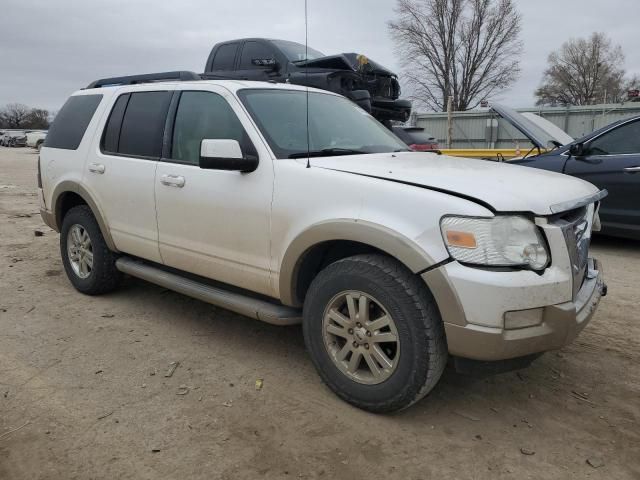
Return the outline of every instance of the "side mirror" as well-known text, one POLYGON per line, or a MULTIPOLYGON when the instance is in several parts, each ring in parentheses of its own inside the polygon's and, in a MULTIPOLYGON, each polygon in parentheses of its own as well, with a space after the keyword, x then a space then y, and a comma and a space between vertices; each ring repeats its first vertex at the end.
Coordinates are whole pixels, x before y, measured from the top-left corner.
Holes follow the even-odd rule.
POLYGON ((583 143, 578 143, 576 144, 572 144, 569 149, 570 156, 571 155, 575 157, 582 157, 586 155, 587 151, 583 143))
POLYGON ((203 169, 238 171, 246 173, 256 170, 259 162, 257 156, 244 156, 238 141, 230 139, 203 139, 201 143, 199 166, 203 169))

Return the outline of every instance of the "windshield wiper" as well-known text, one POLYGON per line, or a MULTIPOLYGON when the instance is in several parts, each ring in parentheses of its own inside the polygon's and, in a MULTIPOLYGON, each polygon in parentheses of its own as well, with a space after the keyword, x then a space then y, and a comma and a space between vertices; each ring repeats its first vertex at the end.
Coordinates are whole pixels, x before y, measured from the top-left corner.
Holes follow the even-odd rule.
POLYGON ((320 150, 313 150, 306 152, 297 152, 289 155, 288 158, 294 159, 296 158, 319 157, 327 157, 331 156, 350 155, 365 154, 370 153, 362 150, 343 148, 327 148, 320 150))

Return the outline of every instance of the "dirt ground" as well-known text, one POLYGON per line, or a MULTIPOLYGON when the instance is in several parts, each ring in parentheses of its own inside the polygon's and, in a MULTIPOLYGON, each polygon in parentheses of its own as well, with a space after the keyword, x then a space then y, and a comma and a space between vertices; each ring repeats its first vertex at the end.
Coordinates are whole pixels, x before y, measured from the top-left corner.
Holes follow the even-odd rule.
POLYGON ((300 327, 279 328, 248 319, 134 279, 128 279, 121 290, 106 296, 93 298, 76 293, 66 278, 60 260, 57 234, 42 224, 35 195, 37 155, 30 149, 0 149, 0 479, 251 479, 255 478, 354 479, 372 477, 394 479, 571 478, 640 479, 640 243, 597 237, 592 251, 603 263, 609 291, 593 321, 573 344, 558 352, 547 353, 526 370, 487 378, 469 378, 448 369, 431 395, 405 412, 384 416, 364 413, 340 401, 321 382, 305 352, 300 327), (172 376, 166 376, 172 362, 180 362, 172 376))

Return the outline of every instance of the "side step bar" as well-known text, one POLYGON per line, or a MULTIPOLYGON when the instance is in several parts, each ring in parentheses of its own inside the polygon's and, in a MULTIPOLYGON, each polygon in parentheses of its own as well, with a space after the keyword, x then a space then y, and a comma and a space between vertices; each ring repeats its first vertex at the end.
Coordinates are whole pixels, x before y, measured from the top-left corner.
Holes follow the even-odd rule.
POLYGON ((279 305, 238 293, 232 292, 168 272, 156 267, 125 257, 120 257, 116 262, 116 268, 122 272, 177 292, 243 315, 272 324, 282 326, 298 324, 302 322, 300 310, 287 306, 279 305))

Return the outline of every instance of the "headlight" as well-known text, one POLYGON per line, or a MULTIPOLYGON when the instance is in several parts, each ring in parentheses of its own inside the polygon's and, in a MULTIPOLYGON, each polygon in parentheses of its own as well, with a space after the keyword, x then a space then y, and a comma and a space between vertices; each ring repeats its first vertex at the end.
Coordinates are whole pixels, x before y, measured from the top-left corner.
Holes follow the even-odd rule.
POLYGON ((536 270, 542 270, 547 266, 549 258, 544 241, 536 225, 525 217, 517 216, 498 216, 491 218, 477 218, 446 216, 441 220, 441 230, 446 245, 451 256, 458 261, 465 263, 488 266, 515 266, 526 267, 536 270))

